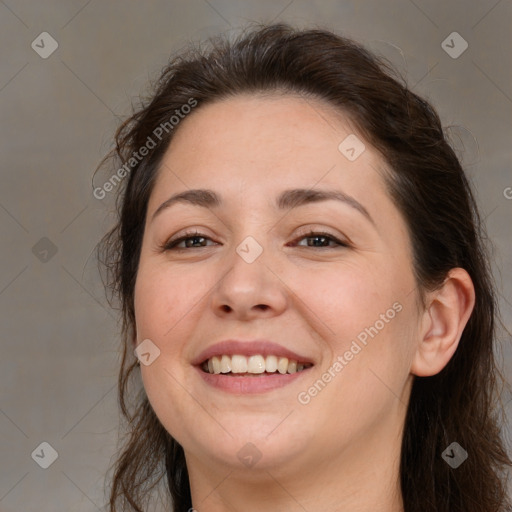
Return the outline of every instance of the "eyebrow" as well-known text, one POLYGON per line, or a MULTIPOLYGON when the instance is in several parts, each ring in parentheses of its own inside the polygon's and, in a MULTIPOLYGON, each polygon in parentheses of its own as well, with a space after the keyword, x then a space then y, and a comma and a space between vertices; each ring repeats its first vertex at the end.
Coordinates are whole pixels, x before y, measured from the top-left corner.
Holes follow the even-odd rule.
MULTIPOLYGON (((366 208, 353 197, 339 190, 303 189, 291 189, 283 191, 277 198, 276 205, 279 210, 288 210, 312 203, 331 200, 339 201, 348 205, 363 215, 375 226, 375 222, 366 208)), ((152 216, 152 220, 164 210, 176 203, 184 203, 211 209, 215 209, 222 205, 222 198, 215 192, 208 189, 192 189, 174 195, 169 198, 158 207, 152 216)))

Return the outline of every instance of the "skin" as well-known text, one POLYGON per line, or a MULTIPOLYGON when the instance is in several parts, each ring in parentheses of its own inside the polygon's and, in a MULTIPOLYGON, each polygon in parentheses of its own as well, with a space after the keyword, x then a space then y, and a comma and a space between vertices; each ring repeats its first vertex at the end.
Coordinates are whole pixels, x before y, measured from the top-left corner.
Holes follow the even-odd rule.
POLYGON ((319 100, 277 94, 271 95, 242 95, 198 108, 181 123, 164 157, 149 203, 135 292, 137 344, 149 338, 162 353, 150 366, 140 365, 145 391, 160 421, 185 450, 194 507, 199 511, 300 511, 403 512, 399 480, 400 449, 406 410, 414 376, 436 375, 454 354, 474 304, 474 289, 466 271, 453 268, 440 290, 426 294, 426 305, 422 308, 412 269, 412 254, 406 223, 385 188, 382 173, 387 166, 380 155, 358 134, 348 119, 319 100), (307 356, 316 363, 308 373, 283 388, 256 395, 233 395, 208 386, 191 365, 191 360, 210 345, 227 338, 272 340, 307 356), (363 204, 375 223, 347 204, 332 200, 304 205, 287 212, 278 211, 273 202, 281 191, 292 188, 341 190, 363 204), (324 386, 306 405, 296 398, 326 373, 364 329, 375 324, 396 302, 403 308, 324 386), (223 204, 212 209, 178 202, 151 219, 157 208, 172 194, 196 188, 209 188, 222 196, 223 204), (355 161, 350 161, 337 149, 341 141, 354 132, 367 148, 355 161), (264 250, 250 265, 235 250, 250 235, 264 250), (182 251, 162 250, 166 241, 196 230, 207 238, 180 244, 182 251), (262 456, 251 468, 244 465, 236 455, 250 441, 262 456), (349 247, 323 239, 304 238, 311 231, 326 231, 349 247))

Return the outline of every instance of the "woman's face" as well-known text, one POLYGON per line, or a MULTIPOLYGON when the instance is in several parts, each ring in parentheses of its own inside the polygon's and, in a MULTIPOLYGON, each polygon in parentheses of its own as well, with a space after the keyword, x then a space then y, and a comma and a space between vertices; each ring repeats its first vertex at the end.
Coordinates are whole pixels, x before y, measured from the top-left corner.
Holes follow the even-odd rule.
POLYGON ((150 339, 148 363, 140 366, 147 396, 164 427, 184 448, 189 466, 200 465, 244 471, 301 472, 320 465, 350 464, 354 475, 365 465, 375 465, 391 449, 398 451, 412 378, 410 370, 416 346, 419 317, 410 243, 404 220, 386 190, 382 176, 383 158, 351 128, 349 121, 320 102, 293 96, 239 96, 199 108, 182 121, 164 158, 148 206, 145 229, 135 290, 137 344, 150 339), (204 193, 160 206, 175 195, 206 188, 217 200, 204 193), (190 239, 171 244, 189 232, 190 239))

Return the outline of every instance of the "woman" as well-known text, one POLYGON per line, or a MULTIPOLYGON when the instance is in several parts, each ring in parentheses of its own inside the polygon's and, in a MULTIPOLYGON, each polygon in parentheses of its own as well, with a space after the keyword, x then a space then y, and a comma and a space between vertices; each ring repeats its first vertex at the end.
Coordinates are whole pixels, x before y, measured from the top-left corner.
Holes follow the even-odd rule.
POLYGON ((216 37, 210 47, 176 56, 163 72, 150 100, 120 127, 116 135, 119 175, 119 222, 103 241, 102 256, 123 310, 123 357, 119 380, 119 402, 129 422, 127 441, 115 467, 109 510, 144 510, 152 489, 164 474, 175 511, 273 510, 417 512, 507 511, 505 471, 511 463, 501 438, 496 376, 500 375, 493 356, 496 302, 475 201, 459 161, 445 139, 439 118, 430 105, 397 80, 387 66, 353 42, 324 30, 299 30, 282 24, 259 27, 232 43, 216 37), (131 379, 140 391, 128 408, 125 399, 131 379))

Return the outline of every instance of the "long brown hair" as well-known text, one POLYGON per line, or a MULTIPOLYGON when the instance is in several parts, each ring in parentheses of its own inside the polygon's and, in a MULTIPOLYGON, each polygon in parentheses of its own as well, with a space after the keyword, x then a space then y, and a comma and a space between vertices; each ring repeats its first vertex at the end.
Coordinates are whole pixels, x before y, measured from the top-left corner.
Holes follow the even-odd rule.
POLYGON ((348 115, 362 135, 382 154, 392 171, 385 179, 390 194, 406 221, 414 250, 413 259, 415 275, 420 293, 439 287, 450 269, 462 266, 470 275, 476 290, 476 303, 454 356, 438 375, 414 378, 402 444, 400 475, 405 512, 503 512, 512 510, 506 494, 506 471, 512 464, 501 436, 500 425, 505 424, 499 386, 505 383, 493 354, 498 317, 496 293, 491 274, 485 232, 472 191, 460 163, 447 140, 438 116, 430 104, 409 90, 404 80, 384 61, 351 40, 321 29, 300 30, 282 24, 254 26, 233 40, 219 35, 199 47, 192 45, 172 58, 154 85, 152 93, 115 133, 116 146, 100 165, 111 159, 125 170, 117 195, 118 222, 98 245, 98 255, 106 270, 106 286, 120 302, 122 317, 122 359, 118 382, 119 402, 127 427, 126 439, 114 466, 109 511, 129 510, 142 512, 154 486, 165 476, 174 511, 184 512, 192 507, 187 469, 183 449, 160 424, 144 392, 132 346, 134 335, 134 290, 148 202, 161 159, 179 125, 169 126, 156 138, 154 130, 193 99, 197 107, 240 93, 282 91, 325 100, 336 110, 348 115), (459 443, 470 455, 458 469, 452 469, 440 455, 453 442, 459 443), (155 143, 148 155, 137 161, 129 159, 150 139, 155 143), (135 389, 129 392, 130 381, 135 389))

